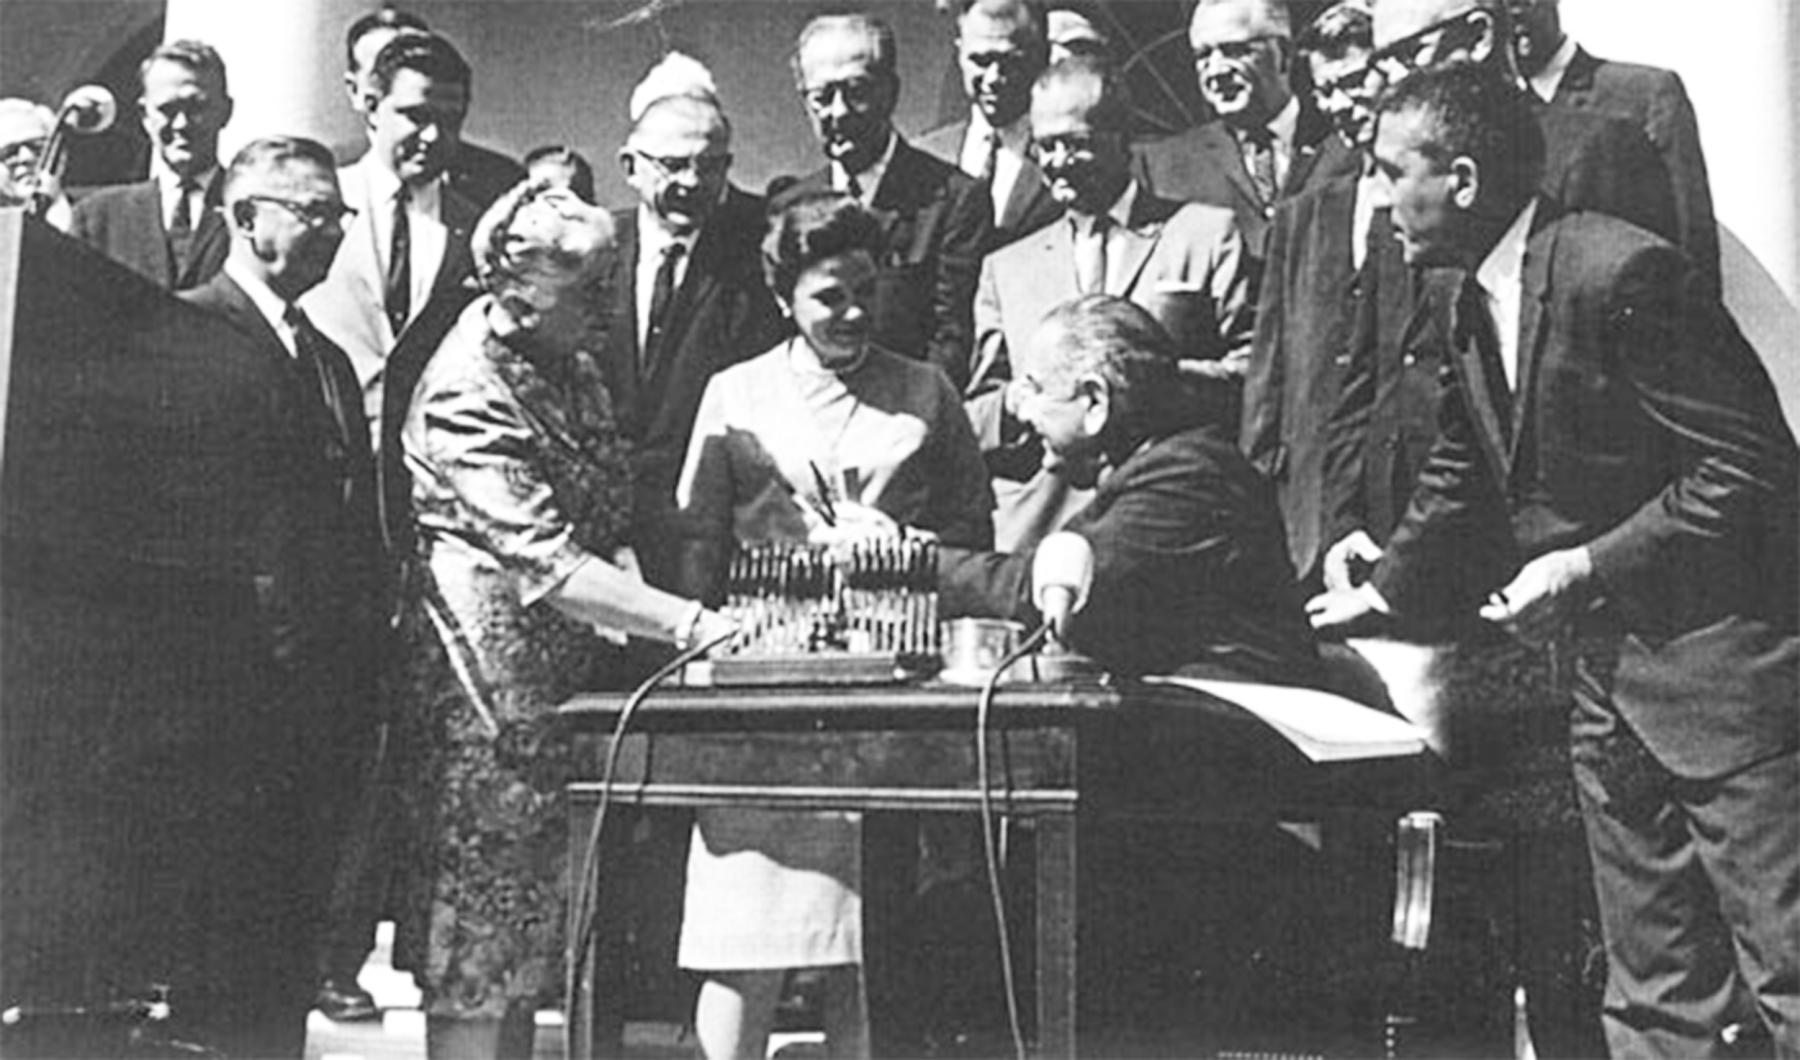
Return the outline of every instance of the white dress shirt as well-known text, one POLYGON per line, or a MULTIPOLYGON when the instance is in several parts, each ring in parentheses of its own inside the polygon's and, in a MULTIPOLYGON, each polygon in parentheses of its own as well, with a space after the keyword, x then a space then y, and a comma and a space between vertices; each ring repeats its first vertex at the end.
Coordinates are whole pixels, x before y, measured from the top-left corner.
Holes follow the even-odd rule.
POLYGON ((1554 98, 1578 47, 1573 37, 1565 34, 1561 44, 1542 69, 1528 80, 1532 90, 1542 101, 1549 102, 1554 98))
POLYGON ((260 277, 256 276, 232 258, 228 258, 221 270, 244 291, 258 311, 270 325, 291 357, 298 357, 297 340, 294 329, 286 318, 288 303, 272 290, 260 277))
MULTIPOLYGON (((859 201, 865 208, 872 206, 876 193, 897 149, 898 135, 890 130, 888 142, 884 150, 870 166, 855 175, 861 194, 859 201)), ((832 160, 830 164, 831 185, 834 190, 847 192, 849 188, 849 174, 838 160, 832 160)))
MULTIPOLYGON (((1102 279, 1099 290, 1105 293, 1115 293, 1118 288, 1114 281, 1119 267, 1118 262, 1124 255, 1117 247, 1120 230, 1128 227, 1136 197, 1139 193, 1139 187, 1135 180, 1130 180, 1118 197, 1104 214, 1110 221, 1098 238, 1103 239, 1106 274, 1102 279)), ((1081 260, 1083 243, 1096 238, 1092 217, 1069 211, 1067 220, 1072 225, 1076 260, 1081 260)))
POLYGON ((1523 297, 1523 264, 1538 201, 1533 199, 1518 215, 1478 268, 1475 277, 1485 296, 1497 337, 1503 367, 1509 389, 1516 390, 1517 384, 1520 337, 1520 313, 1523 297))
POLYGON ((981 178, 987 158, 987 147, 990 137, 998 135, 999 145, 995 154, 990 194, 995 224, 1000 222, 1026 161, 1030 138, 1029 116, 1023 116, 997 131, 992 128, 979 108, 972 108, 959 162, 964 173, 981 178))
MULTIPOLYGON (((448 244, 448 230, 441 218, 441 191, 442 177, 423 185, 411 186, 407 207, 410 254, 409 265, 409 321, 417 316, 428 300, 448 244)), ((395 198, 402 182, 392 172, 366 158, 358 167, 363 173, 364 200, 353 204, 367 217, 374 242, 376 258, 385 273, 389 268, 395 198)))
MULTIPOLYGON (((157 183, 162 210, 162 219, 165 232, 173 230, 178 203, 182 190, 181 178, 163 163, 160 156, 155 155, 152 164, 152 177, 157 183)), ((216 164, 194 178, 188 193, 190 230, 197 230, 207 204, 206 199, 207 192, 220 172, 216 164)))
POLYGON ((640 205, 638 211, 638 255, 635 267, 635 298, 638 350, 643 352, 650 324, 650 311, 656 279, 667 248, 674 244, 681 244, 685 251, 676 264, 672 291, 679 290, 692 259, 694 246, 698 233, 677 236, 669 232, 659 216, 647 206, 640 205))

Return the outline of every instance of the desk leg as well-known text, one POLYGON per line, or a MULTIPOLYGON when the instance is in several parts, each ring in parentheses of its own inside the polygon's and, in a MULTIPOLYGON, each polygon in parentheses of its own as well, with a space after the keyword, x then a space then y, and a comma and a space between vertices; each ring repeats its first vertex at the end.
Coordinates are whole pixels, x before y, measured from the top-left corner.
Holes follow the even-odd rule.
POLYGON ((1037 965, 1036 998, 1040 1056, 1050 1060, 1060 1060, 1076 1056, 1076 1029, 1078 933, 1077 908, 1077 822, 1074 816, 1047 815, 1036 820, 1036 943, 1037 965))
MULTIPOLYGON (((618 902, 607 903, 604 889, 597 891, 598 901, 594 940, 589 949, 574 1012, 566 1014, 570 1021, 566 1030, 570 1060, 623 1057, 624 1016, 622 1005, 625 970, 623 935, 618 902)), ((569 840, 571 891, 567 937, 569 946, 574 947, 579 926, 575 923, 575 891, 579 890, 590 835, 597 809, 597 796, 583 791, 569 795, 569 840)), ((617 836, 617 819, 610 821, 602 838, 603 859, 610 840, 617 836)), ((604 881, 587 881, 592 885, 604 881)))

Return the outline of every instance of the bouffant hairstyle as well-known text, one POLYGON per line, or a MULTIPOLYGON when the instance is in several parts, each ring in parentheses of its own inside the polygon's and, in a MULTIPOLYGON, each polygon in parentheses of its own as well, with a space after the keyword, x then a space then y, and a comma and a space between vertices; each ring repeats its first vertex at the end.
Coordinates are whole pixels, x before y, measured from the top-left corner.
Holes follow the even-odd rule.
POLYGON ((801 195, 779 207, 772 215, 762 247, 763 269, 769 288, 784 302, 791 301, 796 281, 803 271, 823 260, 859 250, 879 257, 883 235, 878 221, 854 199, 840 192, 818 192, 801 195))

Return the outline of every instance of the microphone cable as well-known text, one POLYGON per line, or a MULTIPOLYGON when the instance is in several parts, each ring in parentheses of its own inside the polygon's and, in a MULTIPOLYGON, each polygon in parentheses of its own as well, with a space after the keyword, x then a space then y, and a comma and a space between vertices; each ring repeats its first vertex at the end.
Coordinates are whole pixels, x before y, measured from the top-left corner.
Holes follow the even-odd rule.
POLYGON ((582 857, 579 880, 571 897, 574 936, 568 942, 569 959, 565 969, 564 1032, 565 1048, 568 1055, 579 1055, 574 1039, 579 1022, 576 1018, 585 965, 590 954, 598 915, 598 894, 599 852, 603 828, 610 805, 613 785, 623 740, 636 713, 649 694, 677 671, 738 635, 735 629, 681 651, 640 683, 625 700, 612 731, 610 743, 604 758, 597 807, 582 857))
POLYGON ((993 701, 1000 681, 1008 669, 1043 645, 1050 631, 1050 624, 1045 622, 1021 643, 1001 659, 985 682, 978 701, 976 725, 976 749, 981 829, 991 903, 995 919, 1009 1029, 1015 1060, 1026 1060, 1027 1051, 1018 1004, 1013 957, 1000 864, 991 787, 991 768, 988 749, 993 701))

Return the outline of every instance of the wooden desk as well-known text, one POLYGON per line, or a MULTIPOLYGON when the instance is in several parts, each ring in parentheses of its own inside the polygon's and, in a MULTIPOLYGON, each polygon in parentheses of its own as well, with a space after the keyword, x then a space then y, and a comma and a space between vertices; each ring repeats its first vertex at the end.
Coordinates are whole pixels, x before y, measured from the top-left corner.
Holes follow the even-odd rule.
MULTIPOLYGON (((1089 943, 1076 907, 1082 889, 1081 832, 1100 821, 1125 817, 1197 823, 1309 820, 1354 809, 1393 816, 1419 805, 1425 788, 1426 756, 1326 765, 1311 764, 1278 735, 1234 705, 1179 688, 1102 682, 1076 685, 1005 685, 997 696, 989 745, 995 810, 1036 827, 1037 1048, 1046 1058, 1075 1056, 1079 955, 1089 943)), ((940 684, 870 688, 668 689, 646 700, 626 737, 612 791, 613 806, 741 806, 796 810, 979 812, 975 739, 976 690, 940 684)), ((561 713, 581 739, 592 741, 596 778, 571 785, 571 842, 578 871, 602 788, 598 775, 623 696, 590 694, 566 703, 561 713)), ((622 1025, 615 1001, 591 986, 602 969, 590 966, 575 1041, 605 1053, 617 1047, 593 1038, 595 1029, 622 1025)))

